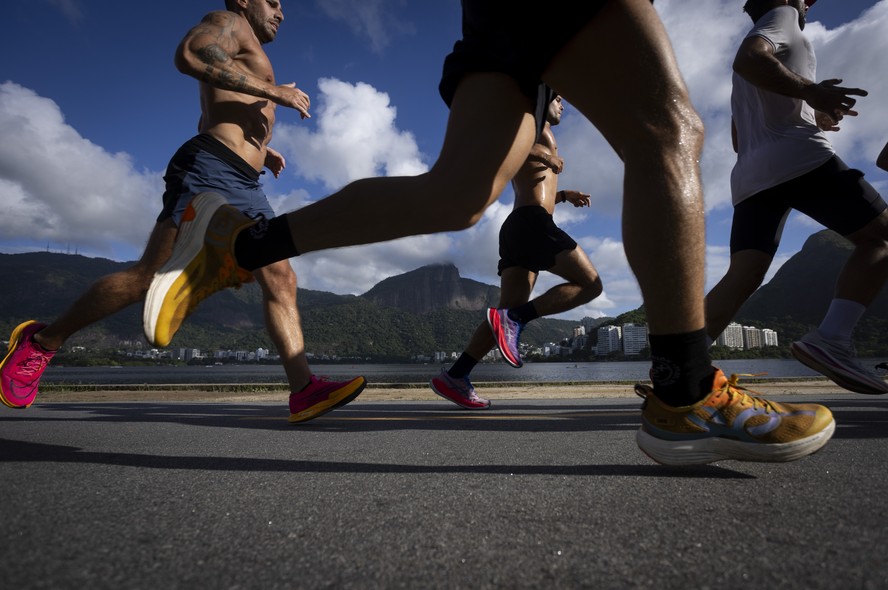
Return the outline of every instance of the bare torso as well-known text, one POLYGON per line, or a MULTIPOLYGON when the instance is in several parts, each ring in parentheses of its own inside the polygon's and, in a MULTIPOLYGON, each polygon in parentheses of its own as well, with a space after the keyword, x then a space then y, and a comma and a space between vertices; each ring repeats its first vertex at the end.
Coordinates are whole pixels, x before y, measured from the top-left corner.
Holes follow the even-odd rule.
POLYGON ((557 145, 549 123, 546 123, 540 137, 531 150, 531 154, 514 177, 512 183, 515 196, 514 208, 526 206, 543 206, 550 214, 554 213, 558 181, 556 172, 539 157, 546 155, 557 157, 557 145))
MULTIPOLYGON (((208 133, 226 145, 258 171, 262 170, 266 156, 266 149, 272 137, 276 105, 273 101, 243 93, 218 88, 204 82, 200 82, 201 117, 199 127, 200 133, 208 133)), ((272 66, 261 44, 245 19, 237 15, 227 30, 238 42, 238 51, 231 57, 238 68, 273 85, 275 81, 272 66)))

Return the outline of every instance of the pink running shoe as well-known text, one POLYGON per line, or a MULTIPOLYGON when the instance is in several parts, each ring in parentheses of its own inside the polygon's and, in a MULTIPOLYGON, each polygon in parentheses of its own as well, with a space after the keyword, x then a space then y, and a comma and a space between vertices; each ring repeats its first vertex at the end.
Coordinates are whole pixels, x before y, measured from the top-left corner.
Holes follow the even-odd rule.
POLYGON ((478 396, 468 376, 460 378, 454 378, 449 375, 446 370, 442 369, 440 375, 430 380, 430 387, 436 394, 466 409, 486 409, 490 407, 490 401, 482 398, 478 396))
POLYGON ((28 407, 33 403, 38 391, 39 382, 43 372, 57 351, 47 351, 32 339, 33 334, 44 328, 45 324, 30 320, 16 327, 11 334, 8 347, 8 352, 0 364, 0 401, 12 408, 23 409, 28 407))
POLYGON ((489 308, 487 312, 487 317, 488 323, 492 331, 498 347, 506 361, 514 367, 519 368, 524 364, 520 357, 519 344, 519 338, 524 325, 509 318, 506 309, 489 308))
POLYGON ((312 376, 309 385, 300 392, 290 394, 289 401, 290 414, 289 421, 293 423, 304 422, 316 418, 350 402, 360 394, 366 385, 366 378, 358 377, 346 382, 335 382, 312 376))

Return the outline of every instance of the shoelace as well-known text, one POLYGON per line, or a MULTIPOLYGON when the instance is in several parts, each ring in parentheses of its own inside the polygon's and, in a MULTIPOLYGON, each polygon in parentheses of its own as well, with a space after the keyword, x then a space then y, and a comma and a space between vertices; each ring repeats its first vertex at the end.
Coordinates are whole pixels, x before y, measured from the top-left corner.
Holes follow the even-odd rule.
POLYGON ((740 377, 758 377, 767 373, 749 374, 734 374, 732 373, 725 384, 717 390, 725 393, 729 399, 729 404, 734 403, 734 399, 738 397, 745 397, 751 399, 753 410, 761 406, 767 413, 778 410, 769 401, 757 396, 761 393, 741 386, 739 384, 740 377), (758 395, 751 395, 745 392, 749 392, 758 395))
MULTIPOLYGON (((741 377, 755 377, 764 375, 767 373, 758 373, 756 374, 731 374, 724 385, 718 389, 727 395, 731 404, 737 396, 744 396, 749 398, 752 402, 753 408, 763 407, 767 413, 772 410, 777 411, 770 402, 755 395, 750 395, 744 392, 759 394, 759 392, 740 386, 739 381, 741 377)), ((634 387, 634 391, 636 395, 645 400, 653 393, 653 387, 646 385, 637 383, 634 387)))
POLYGON ((33 348, 29 356, 18 364, 18 373, 29 376, 33 376, 44 369, 51 359, 52 355, 50 354, 44 353, 35 348, 33 348))
POLYGON ((507 313, 506 315, 505 330, 507 338, 510 342, 517 341, 523 329, 523 325, 521 322, 515 321, 508 317, 507 313))
POLYGON ((475 394, 471 381, 468 377, 462 377, 458 378, 452 378, 454 382, 457 386, 457 390, 468 399, 472 399, 475 394))

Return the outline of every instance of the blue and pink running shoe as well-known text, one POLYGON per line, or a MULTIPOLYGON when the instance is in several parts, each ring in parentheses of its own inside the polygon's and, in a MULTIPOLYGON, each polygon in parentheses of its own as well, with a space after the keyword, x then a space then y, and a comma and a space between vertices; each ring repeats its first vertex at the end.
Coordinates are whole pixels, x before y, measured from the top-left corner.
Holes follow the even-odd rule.
POLYGON ((489 308, 487 311, 487 317, 488 323, 492 331, 498 347, 506 361, 514 367, 519 368, 524 364, 520 357, 519 346, 519 340, 524 324, 513 320, 509 317, 506 309, 489 308))

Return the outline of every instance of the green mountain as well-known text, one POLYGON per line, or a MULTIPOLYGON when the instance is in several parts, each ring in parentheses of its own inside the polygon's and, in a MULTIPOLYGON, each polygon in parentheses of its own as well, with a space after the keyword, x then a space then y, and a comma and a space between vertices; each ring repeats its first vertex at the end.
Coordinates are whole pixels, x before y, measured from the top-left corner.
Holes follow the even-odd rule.
MULTIPOLYGON (((314 354, 396 361, 439 352, 460 352, 484 317, 483 310, 497 303, 500 288, 460 277, 455 265, 430 265, 382 281, 360 297, 301 289, 297 292, 308 351, 314 354)), ((782 350, 820 322, 833 296, 836 277, 852 250, 850 242, 826 229, 811 236, 802 248, 741 308, 736 320, 741 323, 777 330, 782 350)), ((132 265, 99 258, 43 252, 0 256, 0 339, 23 320, 52 321, 98 278, 132 265)), ((226 290, 211 297, 191 316, 171 343, 171 347, 243 350, 273 348, 265 331, 260 289, 253 283, 236 290, 226 290)), ((83 346, 90 350, 148 347, 141 329, 141 305, 133 305, 74 335, 67 347, 83 346)), ((864 316, 854 335, 860 356, 888 356, 888 293, 884 289, 864 316)), ((528 325, 521 340, 534 346, 569 338, 578 322, 543 318, 528 325)), ((596 323, 645 322, 643 307, 614 318, 603 318, 596 323)))
MULTIPOLYGON (((379 360, 404 360, 416 355, 461 351, 484 316, 483 309, 497 302, 499 288, 460 277, 454 265, 433 265, 384 280, 362 296, 343 295, 299 289, 298 296, 307 350, 316 355, 354 356, 379 360)), ((16 325, 28 319, 49 322, 61 313, 99 277, 124 269, 132 264, 75 255, 41 252, 0 256, 0 334, 9 334, 16 325)), ((170 348, 251 350, 260 347, 273 349, 264 327, 260 288, 248 283, 238 290, 228 290, 215 294, 203 303, 175 336, 170 348)), ((73 335, 66 347, 83 346, 90 350, 147 347, 141 328, 141 305, 133 305, 73 335)), ((576 322, 543 318, 530 324, 523 337, 523 342, 536 345, 559 341, 571 335, 576 322)))

